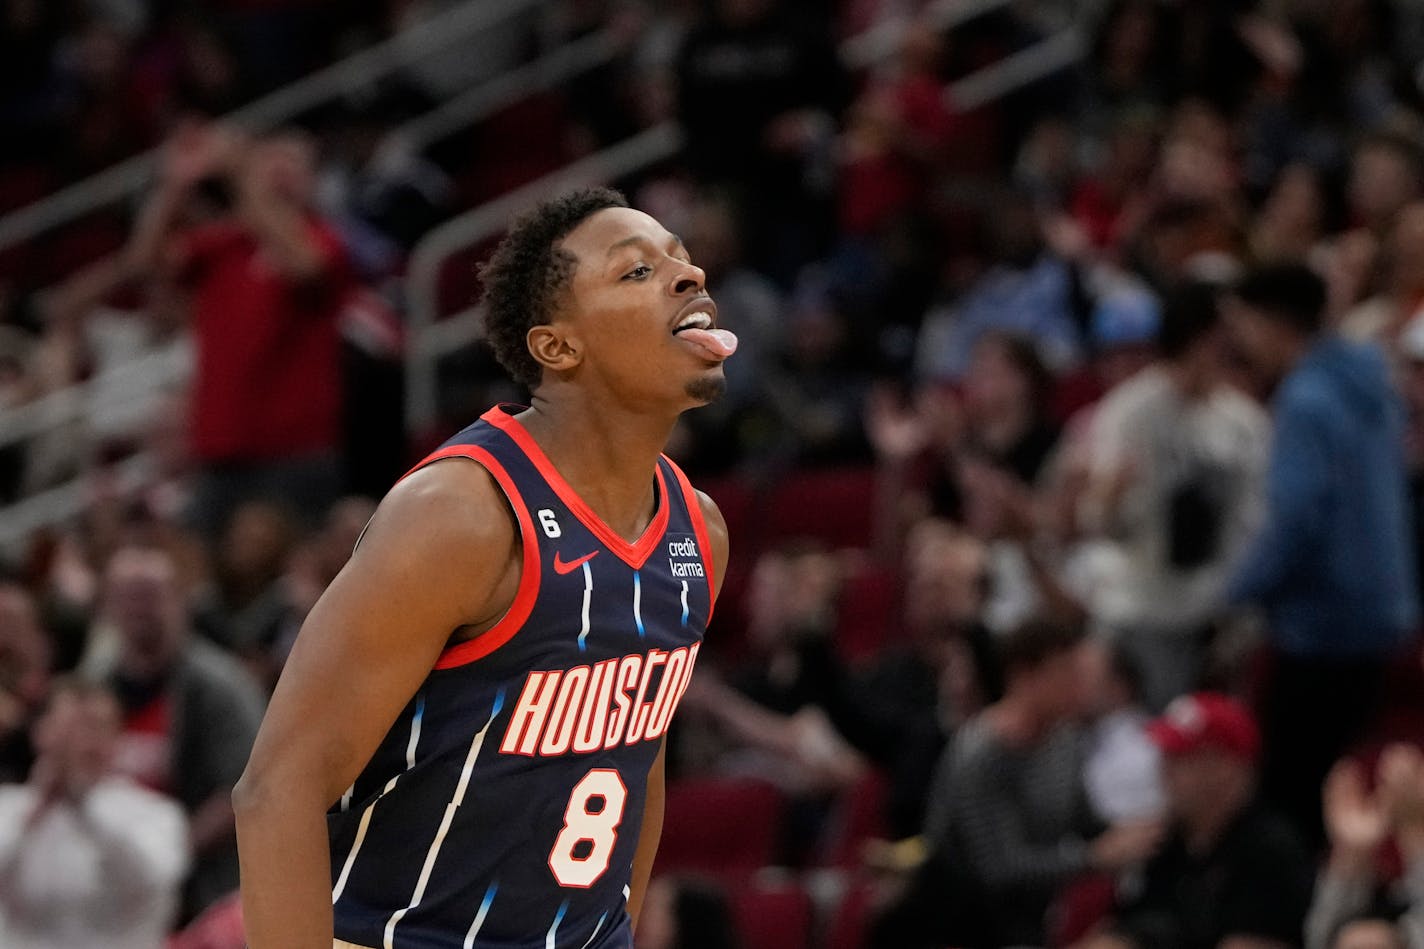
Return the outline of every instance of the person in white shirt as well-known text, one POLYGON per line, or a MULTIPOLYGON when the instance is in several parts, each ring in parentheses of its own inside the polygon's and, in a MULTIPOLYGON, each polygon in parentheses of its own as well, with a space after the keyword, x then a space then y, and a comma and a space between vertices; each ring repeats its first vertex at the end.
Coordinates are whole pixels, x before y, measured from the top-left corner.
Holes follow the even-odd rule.
POLYGON ((105 687, 77 679, 59 682, 33 731, 37 757, 27 783, 0 786, 0 945, 11 949, 161 949, 169 933, 189 859, 187 820, 179 804, 112 773, 111 766, 120 724, 119 704, 105 687))
POLYGON ((1094 642, 1090 651, 1093 701, 1093 720, 1088 728, 1082 779, 1093 812, 1107 824, 1164 818, 1167 803, 1161 775, 1161 752, 1148 733, 1150 717, 1141 704, 1142 675, 1136 663, 1122 647, 1094 642))
POLYGON ((1116 568, 1102 577, 1089 606, 1096 624, 1122 643, 1143 670, 1145 705, 1154 710, 1200 685, 1208 627, 1223 605, 1226 580, 1261 518, 1270 424, 1261 407, 1227 383, 1223 342, 1214 290, 1199 284, 1184 288, 1166 301, 1160 343, 1163 358, 1117 387, 1099 404, 1089 433, 1090 485, 1080 509, 1080 522, 1089 534, 1105 539, 1115 555, 1116 568))

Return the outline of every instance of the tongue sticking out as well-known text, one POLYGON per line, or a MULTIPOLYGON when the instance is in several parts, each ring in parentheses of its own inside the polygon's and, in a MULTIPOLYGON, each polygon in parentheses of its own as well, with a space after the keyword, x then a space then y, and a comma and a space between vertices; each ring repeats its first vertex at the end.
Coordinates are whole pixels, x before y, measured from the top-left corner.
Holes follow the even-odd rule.
POLYGON ((713 360, 722 360, 735 353, 738 343, 736 335, 726 329, 706 329, 692 328, 679 331, 678 337, 691 343, 702 351, 706 358, 713 360))

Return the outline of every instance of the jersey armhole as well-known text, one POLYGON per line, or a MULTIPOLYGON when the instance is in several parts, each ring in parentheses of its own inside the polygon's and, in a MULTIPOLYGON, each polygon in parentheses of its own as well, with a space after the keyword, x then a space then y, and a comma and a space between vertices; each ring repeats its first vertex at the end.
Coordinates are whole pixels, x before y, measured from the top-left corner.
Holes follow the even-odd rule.
POLYGON ((704 551, 703 560, 708 584, 709 600, 709 610, 706 622, 710 623, 716 602, 715 563, 704 514, 696 491, 685 474, 676 463, 664 455, 663 459, 676 477, 681 489, 700 551, 704 551))
POLYGON ((514 481, 500 462, 486 449, 471 445, 454 445, 438 450, 417 464, 405 477, 433 463, 449 458, 466 458, 483 467, 495 480, 503 492, 518 524, 522 551, 521 575, 514 599, 504 614, 491 628, 469 640, 446 648, 436 661, 434 669, 441 670, 462 666, 488 656, 511 640, 528 619, 537 598, 540 582, 540 559, 538 538, 528 509, 514 481))

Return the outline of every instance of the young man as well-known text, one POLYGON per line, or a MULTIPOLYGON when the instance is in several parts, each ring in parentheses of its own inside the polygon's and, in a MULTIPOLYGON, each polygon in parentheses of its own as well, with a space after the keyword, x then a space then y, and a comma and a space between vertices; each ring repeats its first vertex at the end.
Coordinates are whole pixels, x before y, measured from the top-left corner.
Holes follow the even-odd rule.
POLYGON ((1081 628, 1032 618, 1004 635, 999 645, 1005 685, 1005 695, 959 728, 941 758, 928 799, 925 834, 930 854, 903 905, 882 919, 873 944, 898 949, 927 946, 1022 946, 1046 944, 1046 913, 1058 892, 1077 875, 1090 870, 1117 871, 1148 857, 1161 833, 1156 820, 1132 820, 1103 829, 1090 812, 1083 792, 1078 721, 1088 708, 1084 688, 1089 679, 1092 645, 1081 628))
POLYGON ((242 782, 236 792, 246 925, 251 949, 324 949, 336 947, 628 949, 660 835, 663 804, 662 736, 691 674, 728 556, 725 521, 660 452, 681 412, 718 397, 736 337, 715 327, 716 309, 679 239, 608 190, 589 190, 551 200, 515 223, 485 270, 488 337, 502 364, 534 393, 530 409, 495 408, 420 465, 382 502, 355 554, 314 608, 291 654, 242 782))
POLYGON ((1348 342, 1325 325, 1326 285, 1302 265, 1275 265, 1246 274, 1227 301, 1227 327, 1262 382, 1275 389, 1264 521, 1227 588, 1227 600, 1263 608, 1276 655, 1263 700, 1262 795, 1302 829, 1311 844, 1322 843, 1320 789, 1328 771, 1370 724, 1389 663, 1417 627, 1420 618, 1416 565, 1411 540, 1403 405, 1392 386, 1383 352, 1373 345, 1348 342))
POLYGON ((1093 601, 1094 619, 1112 635, 1142 671, 1144 704, 1155 713, 1178 696, 1195 690, 1205 669, 1210 625, 1220 610, 1229 573, 1259 523, 1270 423, 1261 408, 1230 386, 1226 377, 1225 342, 1215 290, 1204 283, 1180 287, 1164 302, 1159 339, 1161 357, 1106 395, 1093 415, 1089 437, 1090 481, 1080 511, 1083 527, 1104 541, 1117 568, 1105 572, 1093 601))

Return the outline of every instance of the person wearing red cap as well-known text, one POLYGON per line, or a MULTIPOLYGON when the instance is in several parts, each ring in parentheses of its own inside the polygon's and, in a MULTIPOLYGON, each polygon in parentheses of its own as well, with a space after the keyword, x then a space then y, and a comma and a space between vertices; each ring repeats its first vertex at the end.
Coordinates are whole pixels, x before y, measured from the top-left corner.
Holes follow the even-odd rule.
POLYGON ((1114 920, 1076 949, 1275 949, 1298 945, 1312 892, 1311 859, 1296 831, 1282 818, 1265 809, 1257 802, 1257 760, 1261 749, 1260 732, 1250 712, 1235 699, 1216 693, 1198 693, 1177 698, 1148 729, 1162 753, 1164 782, 1172 824, 1164 845, 1145 867, 1139 883, 1122 896, 1114 920))

